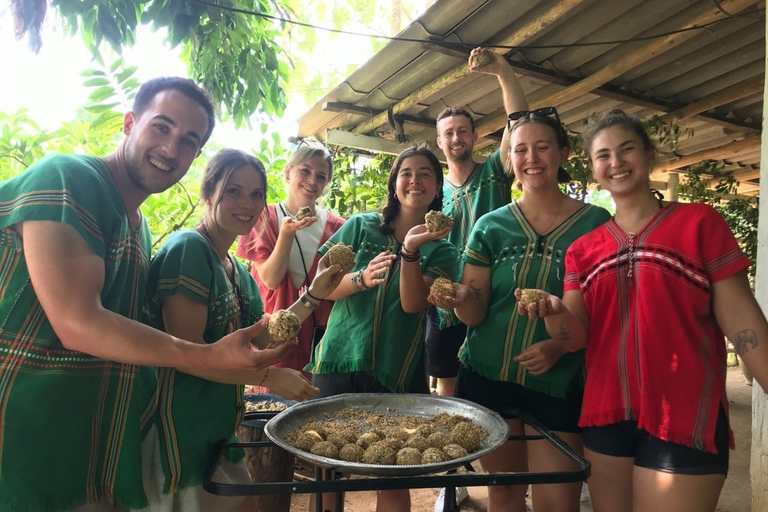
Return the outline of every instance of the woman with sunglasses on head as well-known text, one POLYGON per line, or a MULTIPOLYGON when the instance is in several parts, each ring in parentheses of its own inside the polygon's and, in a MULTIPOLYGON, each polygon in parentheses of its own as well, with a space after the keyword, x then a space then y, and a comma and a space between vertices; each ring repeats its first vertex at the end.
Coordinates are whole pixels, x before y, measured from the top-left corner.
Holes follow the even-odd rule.
MULTIPOLYGON (((290 306, 303 294, 316 275, 319 259, 317 249, 344 224, 344 219, 331 213, 317 205, 317 201, 323 194, 333 175, 333 158, 328 149, 318 142, 304 138, 289 158, 284 171, 286 186, 286 199, 282 203, 267 206, 267 224, 259 224, 248 234, 239 238, 236 255, 253 262, 252 275, 256 281, 264 301, 265 311, 272 312, 290 306), (307 207, 311 210, 311 216, 296 221, 299 210, 307 207)), ((298 337, 299 342, 296 351, 277 366, 301 370, 310 360, 313 344, 317 342, 327 322, 332 302, 323 300, 319 307, 311 316, 311 320, 303 325, 298 337)))
MULTIPOLYGON (((267 314, 262 319, 262 303, 258 289, 243 265, 227 252, 238 236, 247 234, 264 214, 267 183, 264 167, 258 159, 241 151, 226 149, 217 153, 206 165, 201 191, 206 208, 199 227, 172 233, 150 263, 148 282, 150 323, 170 334, 203 344, 216 342, 230 332, 259 321, 266 326, 267 314)), ((179 511, 193 512, 234 510, 243 499, 217 496, 205 492, 201 486, 205 470, 217 449, 217 443, 231 440, 243 414, 243 384, 266 385, 285 398, 303 400, 313 397, 317 392, 299 371, 286 368, 269 368, 259 371, 219 372, 184 372, 171 368, 145 368, 141 382, 148 405, 143 416, 145 439, 142 447, 145 487, 150 504, 147 512, 179 511)), ((289 308, 304 322, 342 278, 340 266, 320 270, 304 296, 289 308)), ((229 450, 222 458, 213 478, 219 482, 251 482, 240 450, 229 450)), ((262 348, 273 342, 265 329, 253 343, 262 348)))
MULTIPOLYGON (((557 293, 562 290, 566 249, 575 240, 611 218, 606 210, 577 201, 562 192, 560 184, 570 182, 570 176, 562 167, 569 155, 568 138, 554 107, 509 114, 510 158, 515 177, 522 192, 520 199, 479 218, 468 237, 461 284, 454 284, 456 297, 434 300, 438 308, 451 309, 469 328, 461 351, 456 396, 470 400, 497 411, 507 418, 512 435, 535 434, 510 408, 515 408, 531 416, 556 433, 579 452, 581 444, 577 422, 581 404, 583 353, 569 354, 550 339, 543 322, 518 314, 515 288, 537 288, 557 293)), ((530 471, 535 472, 573 470, 572 463, 548 443, 534 440, 530 442, 511 441, 479 461, 488 472, 530 471)), ((536 511, 578 512, 581 483, 533 485, 533 504, 536 511)), ((527 486, 489 486, 489 512, 524 512, 527 486)))
POLYGON ((768 324, 750 290, 746 269, 750 264, 721 215, 708 205, 661 202, 650 186, 649 175, 656 151, 639 119, 613 109, 591 123, 582 135, 596 181, 611 194, 616 206, 615 218, 573 244, 567 253, 565 292, 561 301, 556 293, 520 312, 543 318, 555 342, 572 352, 586 347, 587 375, 580 421, 586 456, 593 465, 588 483, 595 512, 630 510, 637 512, 713 512, 728 469, 728 449, 732 442, 728 421, 728 401, 725 391, 725 334, 761 386, 768 390, 768 324))
MULTIPOLYGON (((429 393, 424 358, 429 286, 437 277, 454 278, 457 270, 458 251, 445 238, 452 226, 430 233, 425 226, 425 213, 442 208, 442 169, 438 160, 428 149, 414 146, 402 152, 396 159, 389 174, 387 204, 381 213, 362 213, 351 217, 344 226, 318 250, 323 255, 334 245, 345 244, 356 251, 355 266, 328 298, 335 301, 325 334, 306 369, 314 374, 313 384, 320 389, 319 397, 350 393, 429 393)), ((403 512, 410 509, 410 493, 406 490, 378 491, 377 512, 403 512)), ((330 500, 325 508, 332 508, 330 500)))

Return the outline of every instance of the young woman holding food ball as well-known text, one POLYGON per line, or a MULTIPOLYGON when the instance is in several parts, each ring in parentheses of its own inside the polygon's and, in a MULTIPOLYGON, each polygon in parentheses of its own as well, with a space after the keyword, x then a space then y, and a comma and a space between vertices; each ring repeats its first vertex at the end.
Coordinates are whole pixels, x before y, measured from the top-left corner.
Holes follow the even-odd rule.
MULTIPOLYGON (((516 288, 540 288, 556 293, 563 289, 565 251, 574 240, 611 218, 606 210, 571 199, 558 186, 571 180, 562 166, 569 154, 568 138, 554 107, 509 114, 510 161, 522 195, 520 199, 485 215, 477 220, 468 238, 461 284, 454 284, 455 297, 433 296, 432 302, 442 309, 453 309, 458 318, 468 326, 467 338, 459 354, 461 363, 455 396, 473 401, 501 413, 508 420, 512 435, 535 434, 535 430, 521 421, 509 407, 524 411, 559 435, 577 451, 582 449, 577 423, 581 402, 583 353, 569 354, 550 339, 543 322, 520 315, 517 310, 516 288)), ((512 441, 479 461, 488 472, 530 471, 535 472, 571 470, 572 464, 547 443, 512 441)), ((533 486, 533 503, 536 511, 578 512, 581 483, 533 486)), ((525 512, 526 486, 489 486, 489 511, 525 512)))
POLYGON ((630 510, 637 512, 713 512, 728 470, 729 445, 734 446, 728 423, 728 401, 725 390, 725 334, 764 390, 768 387, 768 324, 751 292, 746 271, 750 263, 723 218, 712 207, 702 204, 664 203, 650 187, 649 173, 656 151, 640 120, 619 110, 610 110, 589 125, 583 136, 596 181, 611 194, 616 206, 615 218, 572 244, 567 253, 564 295, 555 292, 519 311, 533 318, 543 317, 554 342, 570 352, 586 348, 586 381, 580 422, 586 456, 593 465, 588 483, 595 512, 630 510))
MULTIPOLYGON (((290 306, 303 294, 316 275, 320 256, 316 252, 345 221, 316 204, 333 178, 333 157, 327 148, 320 143, 309 139, 303 139, 288 160, 284 172, 286 198, 283 202, 268 206, 264 224, 258 224, 247 234, 238 238, 237 255, 253 262, 251 271, 263 298, 265 311, 270 313, 290 306)), ((301 370, 310 360, 313 344, 317 342, 327 322, 332 302, 322 301, 298 334, 298 345, 295 351, 277 366, 301 370)))
MULTIPOLYGON (((451 279, 456 275, 458 252, 444 237, 449 233, 450 225, 439 231, 429 232, 425 224, 425 214, 431 210, 441 210, 443 176, 440 163, 427 148, 412 147, 402 152, 396 159, 389 174, 387 204, 381 213, 364 213, 352 216, 319 250, 322 255, 339 244, 350 246, 356 252, 354 266, 328 298, 335 301, 326 331, 306 369, 314 374, 313 384, 320 389, 319 396, 331 396, 343 393, 429 392, 424 362, 424 349, 429 287, 436 277, 445 277, 451 279)), ((395 511, 402 512, 410 509, 410 494, 407 490, 379 491, 377 505, 378 512, 395 511)))
MULTIPOLYGON (((258 159, 241 151, 226 149, 217 153, 206 165, 201 191, 205 206, 204 217, 197 228, 172 233, 151 261, 148 279, 148 288, 150 323, 172 335, 202 343, 214 343, 230 332, 261 320, 265 328, 254 343, 262 348, 275 344, 274 334, 284 334, 286 329, 262 314, 262 301, 255 283, 243 265, 227 252, 237 237, 248 233, 264 214, 267 183, 264 167, 258 159)), ((243 384, 265 385, 286 398, 301 400, 313 397, 317 392, 299 371, 286 368, 269 368, 258 371, 196 371, 187 373, 171 368, 144 368, 141 383, 147 404, 144 416, 145 439, 142 447, 145 487, 150 503, 148 511, 211 511, 234 510, 243 498, 221 497, 205 492, 201 486, 205 470, 218 442, 231 439, 243 414, 243 384)), ((327 268, 322 266, 317 276, 303 296, 290 307, 293 321, 303 321, 338 284, 343 275, 339 266, 327 268)), ((233 450, 222 457, 215 475, 218 482, 251 482, 240 453, 233 450)), ((284 359, 295 345, 295 329, 292 340, 275 348, 284 359)))

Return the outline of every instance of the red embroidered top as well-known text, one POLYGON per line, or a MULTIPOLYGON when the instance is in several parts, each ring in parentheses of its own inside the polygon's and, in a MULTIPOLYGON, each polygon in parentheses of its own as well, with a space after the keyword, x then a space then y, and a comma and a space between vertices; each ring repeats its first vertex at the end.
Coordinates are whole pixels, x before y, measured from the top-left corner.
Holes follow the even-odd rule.
POLYGON ((575 241, 566 254, 565 290, 581 290, 590 318, 590 328, 586 357, 587 374, 580 426, 600 426, 625 420, 637 420, 638 426, 660 439, 715 453, 714 436, 719 406, 728 414, 728 402, 725 393, 725 342, 712 310, 711 285, 748 267, 751 263, 741 250, 729 227, 719 213, 708 205, 671 203, 665 206, 635 235, 626 235, 613 220, 575 241))

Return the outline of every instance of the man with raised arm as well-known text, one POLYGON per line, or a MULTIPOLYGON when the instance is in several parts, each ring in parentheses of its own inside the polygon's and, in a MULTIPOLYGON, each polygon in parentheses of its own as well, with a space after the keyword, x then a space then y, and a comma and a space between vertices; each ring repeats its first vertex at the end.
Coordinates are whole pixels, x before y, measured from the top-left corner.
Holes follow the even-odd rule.
MULTIPOLYGON (((437 144, 444 153, 448 163, 448 170, 443 187, 443 213, 453 217, 453 227, 447 239, 463 254, 468 236, 477 219, 483 215, 511 202, 512 173, 505 171, 510 149, 508 133, 505 127, 500 147, 481 163, 476 163, 473 158, 474 145, 478 138, 474 121, 469 113, 462 108, 447 107, 437 117, 437 144)), ((431 307, 429 314, 429 321, 426 342, 428 374, 438 379, 437 390, 440 396, 454 396, 459 365, 458 352, 465 339, 467 328, 452 313, 431 307)), ((476 48, 469 57, 470 71, 494 75, 498 78, 507 114, 527 109, 527 102, 513 70, 503 56, 487 49, 476 48)), ((444 488, 435 505, 435 512, 443 511, 444 488)), ((457 495, 459 503, 468 496, 466 488, 457 488, 457 495)))
POLYGON ((123 122, 124 139, 115 153, 103 158, 81 155, 50 155, 0 186, 0 509, 17 512, 102 511, 146 506, 141 476, 138 382, 135 365, 166 366, 190 369, 261 369, 287 356, 292 344, 268 351, 253 351, 250 343, 264 328, 263 323, 235 332, 215 344, 205 345, 181 340, 137 322, 144 302, 151 245, 149 230, 139 207, 150 195, 168 189, 185 174, 214 129, 214 110, 207 93, 190 80, 170 77, 151 80, 142 86, 123 122))

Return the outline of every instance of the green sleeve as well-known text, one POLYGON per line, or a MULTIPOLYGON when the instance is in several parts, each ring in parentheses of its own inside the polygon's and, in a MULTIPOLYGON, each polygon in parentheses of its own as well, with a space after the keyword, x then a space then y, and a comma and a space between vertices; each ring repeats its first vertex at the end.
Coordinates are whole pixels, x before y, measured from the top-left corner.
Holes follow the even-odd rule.
POLYGON ((151 296, 166 297, 179 293, 183 293, 199 303, 208 305, 210 300, 210 288, 213 281, 213 254, 207 242, 194 229, 173 234, 160 249, 154 257, 150 266, 150 286, 155 285, 150 291, 151 296))
POLYGON ((486 214, 477 221, 472 230, 469 236, 464 254, 464 262, 473 265, 480 267, 490 267, 492 262, 493 252, 488 233, 492 223, 490 220, 491 214, 486 214))
POLYGON ((446 278, 454 282, 457 276, 459 255, 456 247, 444 240, 439 240, 434 242, 436 246, 430 254, 423 271, 423 275, 435 279, 438 277, 446 278))
POLYGON ((26 221, 56 221, 72 226, 98 256, 104 259, 106 252, 105 240, 111 238, 111 233, 102 232, 110 226, 102 226, 100 222, 125 215, 123 203, 117 196, 117 192, 103 168, 103 164, 97 158, 71 155, 52 155, 42 159, 17 176, 0 184, 0 229, 26 221))
POLYGON ((502 186, 511 188, 514 178, 514 174, 506 172, 503 165, 500 149, 497 149, 488 157, 489 165, 491 165, 493 172, 502 186))

